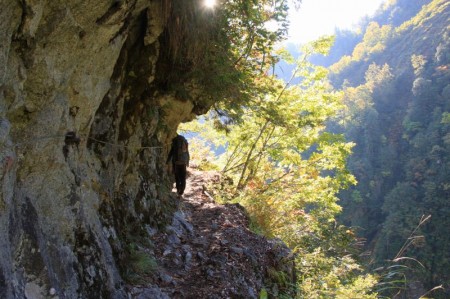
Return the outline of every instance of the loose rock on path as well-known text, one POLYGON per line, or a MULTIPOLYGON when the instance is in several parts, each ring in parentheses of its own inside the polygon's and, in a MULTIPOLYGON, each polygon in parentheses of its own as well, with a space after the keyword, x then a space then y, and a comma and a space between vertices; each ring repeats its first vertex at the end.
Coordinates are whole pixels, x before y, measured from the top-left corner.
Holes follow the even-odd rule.
POLYGON ((276 273, 284 272, 283 277, 292 282, 295 278, 293 260, 290 252, 282 242, 275 240, 269 240, 248 230, 249 220, 242 206, 235 204, 220 205, 216 203, 206 191, 207 182, 221 179, 217 172, 204 172, 196 170, 190 170, 186 190, 180 202, 180 209, 175 214, 171 225, 166 228, 164 232, 158 232, 151 237, 154 245, 154 254, 158 263, 158 270, 155 276, 155 286, 150 287, 134 288, 133 297, 141 299, 150 298, 258 298, 262 289, 266 290, 272 297, 276 297, 285 288, 287 283, 278 281, 276 273))

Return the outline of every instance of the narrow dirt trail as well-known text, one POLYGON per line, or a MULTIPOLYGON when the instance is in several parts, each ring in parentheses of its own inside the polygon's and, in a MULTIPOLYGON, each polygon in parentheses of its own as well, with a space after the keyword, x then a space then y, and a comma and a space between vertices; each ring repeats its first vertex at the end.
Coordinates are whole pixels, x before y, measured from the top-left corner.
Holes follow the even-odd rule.
MULTIPOLYGON (((284 271, 293 276, 293 263, 285 262, 290 259, 290 252, 283 244, 277 241, 270 241, 263 237, 255 234, 248 229, 249 221, 242 207, 236 204, 221 205, 216 203, 204 192, 207 181, 219 180, 219 174, 212 172, 203 172, 190 169, 185 193, 180 202, 180 209, 174 216, 172 224, 166 228, 164 232, 157 233, 151 238, 154 245, 154 254, 158 263, 158 274, 155 282, 163 295, 154 298, 258 298, 262 288, 267 289, 272 295, 276 295, 284 286, 274 283, 270 275, 273 271, 284 271)), ((152 298, 144 296, 138 298, 152 298)))

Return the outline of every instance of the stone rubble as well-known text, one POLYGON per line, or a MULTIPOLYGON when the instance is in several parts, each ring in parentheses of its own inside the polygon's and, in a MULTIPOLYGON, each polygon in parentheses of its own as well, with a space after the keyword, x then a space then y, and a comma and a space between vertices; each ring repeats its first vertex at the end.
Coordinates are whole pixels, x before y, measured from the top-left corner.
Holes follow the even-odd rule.
POLYGON ((263 288, 274 297, 278 296, 280 290, 292 295, 294 290, 286 288, 288 284, 292 285, 295 279, 295 273, 292 252, 279 240, 269 240, 248 230, 249 220, 242 207, 237 204, 227 204, 223 205, 212 202, 208 196, 204 194, 206 181, 212 177, 212 173, 198 171, 191 169, 186 192, 179 204, 180 210, 175 213, 171 224, 162 231, 151 235, 151 239, 158 268, 151 280, 150 286, 142 286, 138 293, 131 285, 131 298, 257 298, 263 288), (284 282, 277 281, 268 274, 273 270, 283 272, 288 281, 284 282))

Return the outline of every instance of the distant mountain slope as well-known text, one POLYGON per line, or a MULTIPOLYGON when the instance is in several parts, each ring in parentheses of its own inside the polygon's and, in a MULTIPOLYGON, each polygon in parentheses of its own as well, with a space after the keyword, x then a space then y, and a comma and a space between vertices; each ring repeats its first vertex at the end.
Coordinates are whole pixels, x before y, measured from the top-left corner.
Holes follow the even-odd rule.
MULTIPOLYGON (((434 294, 439 298, 449 298, 450 266, 450 237, 448 233, 450 210, 450 101, 450 2, 446 0, 429 1, 397 1, 380 12, 372 19, 368 21, 360 41, 350 53, 331 66, 332 73, 330 77, 333 85, 344 90, 347 109, 342 114, 340 125, 334 124, 333 129, 343 132, 348 140, 356 142, 354 153, 348 162, 350 168, 357 178, 358 186, 341 194, 344 210, 341 219, 348 225, 361 227, 361 236, 367 239, 367 249, 372 250, 376 265, 388 259, 393 259, 407 240, 411 241, 406 250, 401 254, 418 259, 425 267, 409 275, 410 281, 418 278, 426 290, 441 284, 446 288, 446 293, 434 294), (417 237, 409 239, 410 233, 418 224, 423 215, 431 215, 430 219, 417 230, 417 237)), ((338 40, 340 44, 345 44, 345 40, 338 40)), ((408 265, 412 270, 416 267, 408 265)))
POLYGON ((363 41, 364 34, 371 22, 375 22, 381 26, 385 25, 398 26, 414 17, 421 9, 423 5, 429 4, 431 0, 392 0, 380 7, 372 18, 366 17, 359 22, 359 31, 343 30, 336 30, 335 33, 336 40, 328 56, 319 56, 314 57, 313 62, 327 67, 339 61, 345 55, 350 56, 357 45, 363 41))
MULTIPOLYGON (((447 1, 427 1, 429 4, 423 6, 422 10, 412 18, 404 21, 400 26, 396 27, 389 23, 383 24, 379 24, 375 21, 370 22, 365 28, 364 35, 360 43, 355 46, 351 55, 345 56, 338 62, 331 67, 336 73, 331 77, 336 87, 341 86, 344 80, 348 81, 353 87, 363 83, 365 71, 371 63, 383 64, 388 62, 395 73, 400 74, 411 69, 410 57, 414 54, 420 54, 432 57, 437 48, 440 43, 445 42, 445 33, 448 28, 449 16, 448 5, 447 1)), ((387 11, 391 11, 391 14, 400 9, 398 6, 390 6, 387 11)), ((332 49, 331 54, 336 51, 332 49)))

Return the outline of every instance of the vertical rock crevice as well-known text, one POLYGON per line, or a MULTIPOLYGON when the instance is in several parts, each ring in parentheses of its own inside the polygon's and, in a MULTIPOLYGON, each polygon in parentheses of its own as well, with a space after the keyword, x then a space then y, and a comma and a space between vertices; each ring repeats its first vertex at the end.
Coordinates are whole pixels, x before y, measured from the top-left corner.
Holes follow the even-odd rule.
POLYGON ((157 59, 160 50, 158 40, 150 44, 145 42, 148 35, 149 11, 145 9, 131 26, 128 36, 115 67, 111 80, 113 86, 103 99, 95 115, 89 136, 88 147, 102 166, 98 170, 98 186, 104 195, 100 203, 100 213, 103 224, 114 232, 115 238, 110 239, 117 259, 125 268, 126 245, 138 235, 146 233, 144 224, 155 226, 161 225, 167 221, 172 211, 173 203, 169 196, 168 181, 165 171, 164 159, 167 148, 166 140, 172 132, 161 130, 164 120, 161 116, 163 108, 160 104, 159 94, 153 85, 157 59))

